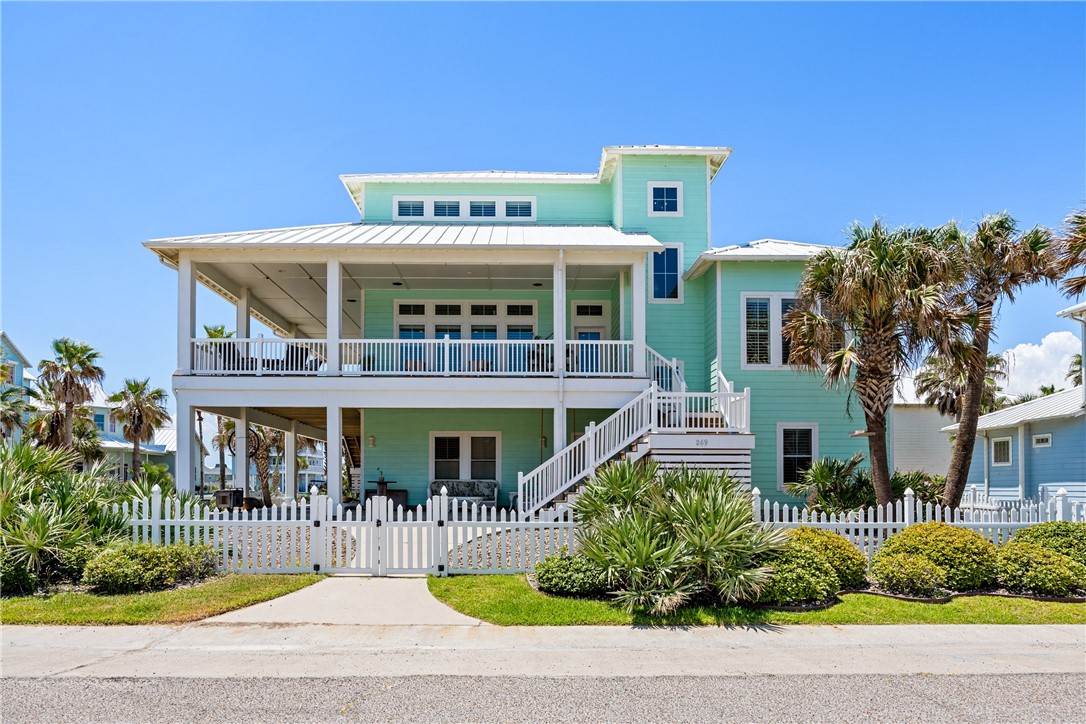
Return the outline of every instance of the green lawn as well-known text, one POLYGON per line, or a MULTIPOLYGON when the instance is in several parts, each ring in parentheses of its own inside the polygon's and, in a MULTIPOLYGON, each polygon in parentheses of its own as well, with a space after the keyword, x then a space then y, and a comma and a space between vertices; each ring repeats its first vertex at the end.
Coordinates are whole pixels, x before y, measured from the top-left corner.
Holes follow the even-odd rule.
POLYGON ((1044 602, 1024 599, 983 596, 957 598, 946 604, 928 604, 903 601, 865 594, 845 594, 839 604, 821 611, 794 613, 729 606, 699 606, 686 608, 665 618, 628 614, 607 602, 553 597, 536 592, 522 575, 466 575, 444 578, 429 577, 429 589, 434 596, 459 612, 499 625, 622 625, 645 624, 689 625, 810 624, 834 625, 847 624, 907 624, 928 623, 951 624, 1086 624, 1086 604, 1044 602))
POLYGON ((190 622, 275 598, 311 585, 324 576, 314 574, 276 575, 234 574, 220 577, 193 587, 140 594, 116 595, 98 595, 87 593, 73 593, 7 598, 0 601, 0 619, 5 624, 109 625, 114 624, 169 624, 190 622))

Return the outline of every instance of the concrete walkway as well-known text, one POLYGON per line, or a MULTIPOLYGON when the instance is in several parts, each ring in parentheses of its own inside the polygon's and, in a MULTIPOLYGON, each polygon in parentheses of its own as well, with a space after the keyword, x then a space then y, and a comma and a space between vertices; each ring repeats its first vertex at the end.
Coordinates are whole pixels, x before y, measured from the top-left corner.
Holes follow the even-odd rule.
POLYGON ((211 623, 278 624, 317 624, 383 626, 416 625, 433 626, 482 625, 479 620, 460 614, 434 598, 428 591, 425 577, 332 576, 313 585, 273 600, 207 619, 211 623))
POLYGON ((1086 626, 810 626, 730 628, 514 627, 467 625, 299 625, 202 622, 185 626, 50 627, 4 626, 2 634, 3 677, 229 677, 398 676, 429 675, 598 677, 874 674, 1083 674, 1086 670, 1086 626))

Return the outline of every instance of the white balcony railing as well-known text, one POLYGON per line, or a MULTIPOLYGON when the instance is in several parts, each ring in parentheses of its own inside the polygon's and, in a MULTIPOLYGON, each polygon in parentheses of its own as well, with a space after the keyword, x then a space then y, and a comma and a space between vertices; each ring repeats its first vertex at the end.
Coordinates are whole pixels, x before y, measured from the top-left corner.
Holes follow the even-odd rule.
POLYGON ((362 339, 341 341, 341 372, 346 375, 467 376, 548 376, 553 374, 554 342, 549 340, 394 340, 362 339))
POLYGON ((235 376, 284 375, 314 375, 326 370, 327 344, 324 340, 270 338, 227 339, 192 339, 192 371, 196 374, 205 374, 235 376))

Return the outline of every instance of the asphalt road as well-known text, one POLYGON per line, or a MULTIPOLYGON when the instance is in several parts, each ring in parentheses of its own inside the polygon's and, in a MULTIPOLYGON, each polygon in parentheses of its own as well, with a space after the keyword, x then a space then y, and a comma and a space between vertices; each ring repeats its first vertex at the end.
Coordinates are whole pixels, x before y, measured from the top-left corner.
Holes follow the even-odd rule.
POLYGON ((1086 674, 1020 674, 1011 676, 953 675, 825 675, 694 677, 500 677, 456 676, 204 679, 198 678, 19 678, 3 680, 2 720, 6 724, 29 722, 307 722, 328 721, 363 722, 419 721, 423 722, 542 721, 684 722, 841 721, 1086 722, 1086 674))

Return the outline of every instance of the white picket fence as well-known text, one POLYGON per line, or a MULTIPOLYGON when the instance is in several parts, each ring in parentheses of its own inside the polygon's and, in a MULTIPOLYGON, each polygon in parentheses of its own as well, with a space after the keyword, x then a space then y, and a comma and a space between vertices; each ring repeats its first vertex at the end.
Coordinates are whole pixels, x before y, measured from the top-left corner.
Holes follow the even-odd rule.
POLYGON ((1086 521, 1086 503, 1074 503, 1062 487, 1052 498, 1041 501, 1026 501, 995 507, 981 496, 974 487, 964 495, 961 507, 949 508, 918 500, 911 489, 906 489, 904 498, 886 506, 874 506, 864 509, 837 514, 830 514, 762 499, 759 488, 752 489, 753 512, 755 520, 777 527, 790 528, 804 526, 831 531, 843 536, 859 548, 870 560, 888 537, 915 523, 942 521, 954 526, 974 530, 997 545, 1007 542, 1016 530, 1040 523, 1054 521, 1086 521))
POLYGON ((453 501, 446 495, 434 496, 421 506, 396 506, 391 499, 375 497, 356 507, 335 504, 326 496, 312 492, 309 501, 289 501, 272 507, 253 510, 216 510, 193 501, 186 503, 163 497, 157 485, 149 498, 114 507, 129 520, 132 542, 161 544, 182 543, 211 545, 218 554, 220 571, 250 573, 282 573, 319 572, 381 575, 413 573, 448 574, 514 573, 528 571, 547 556, 576 549, 575 523, 570 520, 547 521, 520 517, 516 511, 453 501))

